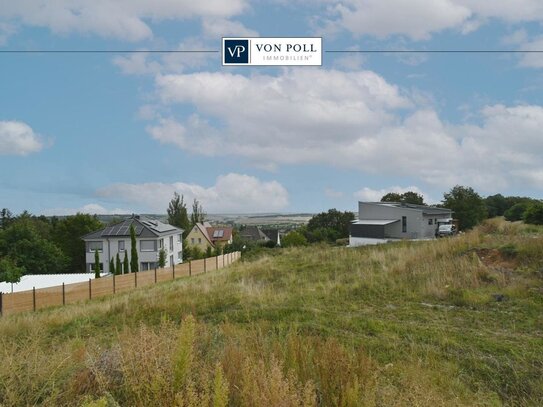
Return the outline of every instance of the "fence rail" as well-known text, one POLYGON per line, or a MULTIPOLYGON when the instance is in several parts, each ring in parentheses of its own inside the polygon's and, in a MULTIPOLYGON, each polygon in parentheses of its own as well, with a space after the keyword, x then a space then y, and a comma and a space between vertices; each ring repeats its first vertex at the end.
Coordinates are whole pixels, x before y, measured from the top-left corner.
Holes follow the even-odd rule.
POLYGON ((165 281, 171 281, 183 277, 192 276, 224 268, 236 261, 240 258, 240 252, 234 252, 199 260, 195 260, 179 264, 172 267, 104 277, 97 279, 90 279, 86 282, 67 284, 51 287, 6 294, 0 293, 0 315, 9 315, 20 312, 37 310, 53 306, 60 306, 124 292, 165 281))

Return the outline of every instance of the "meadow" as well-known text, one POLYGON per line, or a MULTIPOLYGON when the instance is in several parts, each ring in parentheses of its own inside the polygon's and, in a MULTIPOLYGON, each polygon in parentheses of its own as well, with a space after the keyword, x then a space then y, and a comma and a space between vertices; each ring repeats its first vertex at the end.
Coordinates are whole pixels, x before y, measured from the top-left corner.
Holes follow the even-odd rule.
POLYGON ((543 405, 543 228, 493 219, 465 234, 456 237, 424 242, 402 242, 374 247, 348 248, 322 245, 266 251, 217 272, 161 283, 123 294, 77 304, 0 318, 0 406, 97 406, 461 406, 543 405))

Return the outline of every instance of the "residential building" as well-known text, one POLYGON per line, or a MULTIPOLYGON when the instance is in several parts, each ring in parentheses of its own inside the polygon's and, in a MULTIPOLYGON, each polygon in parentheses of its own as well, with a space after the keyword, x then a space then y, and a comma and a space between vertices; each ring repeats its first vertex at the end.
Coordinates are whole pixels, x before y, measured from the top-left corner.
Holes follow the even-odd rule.
POLYGON ((227 244, 231 244, 233 240, 233 231, 231 227, 213 227, 207 222, 194 224, 194 226, 187 236, 187 243, 192 247, 198 247, 201 251, 205 252, 209 247, 213 249, 217 247, 223 247, 227 244))
POLYGON ((439 224, 450 223, 452 219, 452 213, 450 209, 420 205, 391 202, 359 202, 359 210, 358 219, 351 224, 349 242, 351 246, 382 243, 392 240, 405 239, 428 239, 435 238, 439 224))
MULTIPOLYGON (((95 249, 99 254, 102 272, 109 273, 109 261, 118 254, 122 262, 126 253, 130 262, 131 245, 130 226, 134 226, 140 271, 154 269, 158 262, 159 251, 163 249, 165 253, 165 266, 169 267, 183 262, 182 234, 183 230, 168 224, 144 216, 134 215, 128 219, 88 234, 82 237, 85 242, 87 272, 95 272, 95 249)), ((122 270, 127 273, 130 270, 122 270)))
POLYGON ((240 239, 248 241, 257 242, 265 242, 270 240, 268 236, 257 226, 247 226, 240 230, 239 235, 240 239))

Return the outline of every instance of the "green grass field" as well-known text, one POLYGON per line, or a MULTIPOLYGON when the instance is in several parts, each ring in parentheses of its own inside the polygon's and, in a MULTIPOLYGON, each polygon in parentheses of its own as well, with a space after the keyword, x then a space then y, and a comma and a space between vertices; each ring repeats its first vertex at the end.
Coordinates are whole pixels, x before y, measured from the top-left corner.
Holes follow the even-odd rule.
POLYGON ((294 249, 272 250, 215 273, 174 281, 89 303, 0 318, 0 406, 46 405, 125 406, 338 406, 543 405, 543 228, 492 220, 469 233, 454 238, 425 242, 408 242, 353 249, 319 246, 294 249))

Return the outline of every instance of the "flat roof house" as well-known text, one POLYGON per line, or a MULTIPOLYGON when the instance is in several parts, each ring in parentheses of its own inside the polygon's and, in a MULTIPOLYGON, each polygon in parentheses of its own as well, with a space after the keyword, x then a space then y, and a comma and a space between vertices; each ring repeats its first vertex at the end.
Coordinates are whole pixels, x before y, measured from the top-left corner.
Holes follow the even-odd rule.
POLYGON ((438 225, 452 221, 452 213, 450 209, 429 206, 390 202, 359 202, 359 213, 358 220, 353 222, 350 227, 349 246, 384 243, 390 240, 407 239, 428 239, 435 238, 438 225))
MULTIPOLYGON (((88 234, 82 237, 86 244, 86 266, 87 272, 94 272, 94 252, 98 249, 102 271, 109 274, 109 261, 118 254, 122 263, 126 252, 130 262, 131 243, 130 232, 130 226, 133 225, 135 230, 139 267, 140 271, 153 269, 158 262, 158 253, 163 248, 166 254, 165 266, 170 267, 175 264, 182 263, 183 255, 182 236, 183 230, 157 220, 134 214, 131 218, 88 234)), ((123 270, 124 273, 130 270, 123 270)))

